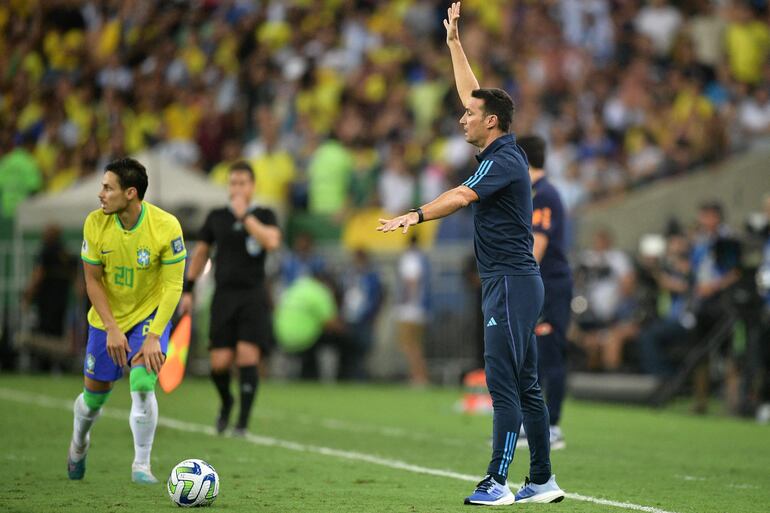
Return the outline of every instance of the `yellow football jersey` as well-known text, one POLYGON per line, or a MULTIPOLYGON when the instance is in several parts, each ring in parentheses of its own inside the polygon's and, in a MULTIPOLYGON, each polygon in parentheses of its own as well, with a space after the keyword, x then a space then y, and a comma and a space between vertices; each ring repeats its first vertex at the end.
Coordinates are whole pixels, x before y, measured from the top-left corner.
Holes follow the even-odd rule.
MULTIPOLYGON (((81 259, 90 264, 103 266, 104 272, 102 280, 113 316, 121 330, 125 332, 144 320, 159 307, 163 290, 163 281, 161 277, 162 266, 182 262, 187 256, 180 224, 174 216, 145 201, 139 218, 135 226, 129 230, 124 228, 117 214, 105 215, 100 208, 91 212, 84 223, 84 238, 81 251, 81 259)), ((92 306, 88 314, 88 323, 98 329, 105 329, 103 322, 92 306)))

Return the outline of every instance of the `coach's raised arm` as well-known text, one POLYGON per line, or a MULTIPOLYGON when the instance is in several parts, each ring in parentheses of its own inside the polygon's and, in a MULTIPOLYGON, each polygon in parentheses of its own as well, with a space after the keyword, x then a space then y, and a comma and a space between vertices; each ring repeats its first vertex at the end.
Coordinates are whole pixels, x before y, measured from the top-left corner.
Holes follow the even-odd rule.
POLYGON ((461 44, 459 35, 458 22, 460 14, 460 2, 454 2, 447 11, 447 18, 443 22, 447 32, 446 41, 450 51, 456 86, 461 101, 464 107, 466 107, 471 97, 471 92, 480 87, 465 54, 461 44))

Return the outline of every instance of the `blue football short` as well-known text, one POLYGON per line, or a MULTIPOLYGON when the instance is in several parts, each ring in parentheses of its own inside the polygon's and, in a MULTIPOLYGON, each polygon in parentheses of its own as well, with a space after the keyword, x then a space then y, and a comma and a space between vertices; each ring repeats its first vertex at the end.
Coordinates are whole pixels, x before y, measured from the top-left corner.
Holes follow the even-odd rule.
MULTIPOLYGON (((89 325, 86 355, 84 362, 84 375, 94 380, 111 382, 120 379, 123 374, 123 368, 113 362, 106 350, 107 332, 89 325)), ((127 360, 129 363, 141 348, 155 314, 153 313, 150 317, 134 326, 125 333, 130 349, 127 360)), ((161 351, 166 355, 170 335, 171 323, 169 322, 160 337, 161 351)))

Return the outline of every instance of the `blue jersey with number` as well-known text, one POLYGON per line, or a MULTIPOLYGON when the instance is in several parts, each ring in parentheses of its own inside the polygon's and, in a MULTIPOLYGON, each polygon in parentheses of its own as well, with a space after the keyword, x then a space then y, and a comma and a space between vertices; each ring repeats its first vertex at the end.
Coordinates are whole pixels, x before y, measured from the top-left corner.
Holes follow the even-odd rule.
POLYGON ((572 276, 566 256, 565 220, 565 213, 559 193, 556 189, 544 176, 533 184, 533 215, 532 228, 534 233, 541 233, 548 238, 548 242, 545 253, 540 263, 541 274, 544 281, 563 279, 572 276))

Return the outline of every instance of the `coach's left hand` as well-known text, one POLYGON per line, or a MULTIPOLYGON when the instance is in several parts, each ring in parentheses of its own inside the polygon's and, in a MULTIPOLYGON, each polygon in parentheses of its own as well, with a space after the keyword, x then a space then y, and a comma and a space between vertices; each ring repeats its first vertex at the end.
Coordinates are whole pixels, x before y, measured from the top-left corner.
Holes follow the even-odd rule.
POLYGON ((419 223, 419 215, 415 212, 411 212, 392 219, 379 219, 381 226, 377 228, 378 231, 387 232, 393 231, 401 227, 403 228, 402 233, 406 234, 409 226, 415 225, 419 223))
POLYGON ((139 352, 143 357, 145 366, 148 371, 157 373, 160 372, 164 359, 159 340, 159 335, 152 333, 148 333, 142 346, 139 352))

